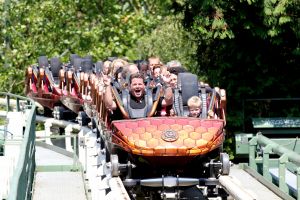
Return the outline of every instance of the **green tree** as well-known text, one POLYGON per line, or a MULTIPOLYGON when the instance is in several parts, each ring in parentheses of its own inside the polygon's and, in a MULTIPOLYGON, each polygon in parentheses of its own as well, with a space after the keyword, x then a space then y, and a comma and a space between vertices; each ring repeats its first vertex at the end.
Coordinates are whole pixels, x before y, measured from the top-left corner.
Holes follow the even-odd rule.
POLYGON ((0 49, 0 67, 1 73, 0 86, 1 90, 22 94, 24 70, 27 66, 36 62, 39 55, 47 55, 48 57, 61 56, 62 61, 67 61, 69 53, 76 53, 83 56, 87 54, 93 55, 96 60, 106 59, 109 56, 127 56, 131 59, 137 59, 136 55, 132 54, 132 49, 141 36, 152 31, 160 21, 168 12, 167 8, 171 3, 170 1, 150 0, 133 1, 127 0, 123 1, 115 0, 84 0, 80 1, 66 0, 55 1, 53 0, 42 0, 30 1, 26 0, 12 1, 0 1, 1 20, 0 25, 1 30, 0 35, 1 44, 0 49))
POLYGON ((229 1, 217 0, 213 1, 201 0, 192 0, 184 1, 176 1, 173 5, 176 11, 184 13, 183 25, 197 38, 197 56, 199 64, 197 70, 198 74, 203 74, 207 75, 210 85, 217 85, 227 90, 227 138, 225 144, 225 150, 232 155, 234 147, 233 133, 242 130, 244 126, 245 119, 251 117, 243 115, 244 103, 244 99, 253 98, 284 97, 299 97, 298 90, 300 86, 299 76, 300 70, 299 64, 300 62, 300 2, 296 0, 251 0, 229 1))
POLYGON ((167 62, 175 59, 180 61, 184 67, 190 70, 194 70, 197 65, 196 54, 196 49, 197 47, 194 36, 185 30, 181 24, 182 16, 171 16, 164 18, 160 24, 151 32, 139 39, 133 53, 139 57, 144 59, 150 56, 159 56, 163 62, 167 62))
POLYGON ((263 1, 257 0, 226 1, 218 0, 214 1, 198 0, 192 0, 174 4, 176 10, 184 13, 184 25, 190 32, 194 33, 198 40, 198 60, 199 66, 197 70, 199 73, 207 75, 211 85, 218 85, 227 90, 228 104, 228 128, 232 130, 241 130, 243 122, 242 105, 243 99, 259 97, 278 97, 299 96, 298 91, 300 84, 298 76, 300 70, 299 66, 300 44, 299 42, 300 36, 299 28, 300 24, 300 2, 297 0, 267 0, 263 1))

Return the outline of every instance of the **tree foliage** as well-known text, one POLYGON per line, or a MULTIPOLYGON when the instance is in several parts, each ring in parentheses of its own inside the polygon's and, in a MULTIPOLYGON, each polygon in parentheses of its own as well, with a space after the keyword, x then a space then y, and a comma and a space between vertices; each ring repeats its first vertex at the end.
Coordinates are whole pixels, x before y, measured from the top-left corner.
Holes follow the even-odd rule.
POLYGON ((198 40, 198 58, 199 66, 197 70, 199 74, 206 74, 212 85, 218 85, 227 90, 228 104, 228 128, 234 130, 241 129, 243 121, 243 100, 248 98, 265 97, 280 97, 299 96, 298 91, 300 86, 300 82, 298 77, 300 72, 299 64, 300 46, 299 40, 300 36, 299 28, 300 24, 300 2, 297 0, 251 0, 229 1, 218 0, 214 1, 202 0, 191 0, 173 4, 176 10, 184 13, 184 24, 186 28, 195 34, 198 40))
POLYGON ((21 94, 23 83, 19 81, 13 84, 13 80, 22 80, 25 67, 36 62, 37 57, 41 55, 47 55, 48 57, 61 56, 62 60, 66 61, 69 53, 76 53, 80 55, 90 54, 94 56, 95 60, 107 58, 109 56, 128 56, 130 60, 138 57, 131 52, 133 48, 140 37, 152 31, 169 10, 170 1, 148 0, 133 1, 127 0, 83 0, 79 1, 67 0, 38 0, 34 1, 22 0, 0 1, 1 20, 0 25, 1 30, 0 37, 1 42, 0 51, 0 63, 1 75, 0 86, 1 90, 9 91, 21 94), (9 73, 16 74, 17 77, 11 77, 9 73))
POLYGON ((180 61, 185 68, 192 70, 197 66, 196 51, 197 46, 196 41, 193 35, 186 31, 183 27, 181 23, 182 18, 179 14, 179 16, 171 16, 167 17, 151 32, 145 35, 138 40, 136 47, 134 50, 136 55, 141 58, 146 58, 152 56, 159 56, 164 63, 175 59, 180 61))

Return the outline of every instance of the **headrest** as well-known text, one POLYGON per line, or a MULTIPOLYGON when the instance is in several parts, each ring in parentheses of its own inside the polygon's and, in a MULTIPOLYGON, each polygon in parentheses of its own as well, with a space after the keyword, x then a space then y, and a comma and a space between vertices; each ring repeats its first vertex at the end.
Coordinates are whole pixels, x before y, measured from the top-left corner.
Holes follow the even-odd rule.
POLYGON ((54 57, 50 59, 50 64, 53 77, 58 77, 59 75, 59 71, 62 65, 62 64, 58 57, 54 57))
POLYGON ((41 68, 45 68, 49 66, 49 64, 47 56, 40 56, 38 59, 38 66, 41 68))
POLYGON ((76 54, 70 54, 69 61, 70 59, 70 63, 73 67, 75 63, 74 64, 75 58, 80 58, 80 56, 76 54))
POLYGON ((179 92, 181 93, 183 106, 186 106, 187 104, 188 99, 193 96, 199 96, 198 78, 195 74, 189 73, 179 73, 178 76, 178 80, 177 85, 178 83, 179 92))

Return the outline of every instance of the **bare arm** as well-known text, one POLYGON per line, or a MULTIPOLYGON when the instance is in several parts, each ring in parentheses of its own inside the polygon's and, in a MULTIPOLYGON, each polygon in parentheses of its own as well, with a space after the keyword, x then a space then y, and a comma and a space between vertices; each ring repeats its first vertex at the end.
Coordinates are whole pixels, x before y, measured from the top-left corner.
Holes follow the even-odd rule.
POLYGON ((104 102, 107 109, 111 110, 115 110, 117 107, 116 103, 113 97, 112 90, 111 86, 109 86, 111 85, 107 86, 105 91, 104 98, 104 102))
POLYGON ((103 82, 106 87, 104 95, 104 101, 106 109, 111 110, 115 110, 117 106, 113 96, 112 89, 110 84, 111 82, 111 78, 109 76, 103 75, 103 82))

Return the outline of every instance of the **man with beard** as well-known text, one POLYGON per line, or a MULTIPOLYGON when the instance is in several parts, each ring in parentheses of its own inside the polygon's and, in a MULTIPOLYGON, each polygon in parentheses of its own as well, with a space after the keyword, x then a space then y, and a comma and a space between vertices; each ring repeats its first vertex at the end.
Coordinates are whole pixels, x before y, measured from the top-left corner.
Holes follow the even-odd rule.
POLYGON ((144 76, 139 73, 135 73, 130 76, 129 83, 128 92, 127 90, 123 90, 121 95, 117 94, 116 90, 106 83, 107 86, 104 99, 105 104, 107 109, 112 113, 118 113, 117 108, 121 109, 121 112, 125 118, 140 118, 149 116, 154 115, 153 108, 164 106, 172 105, 173 101, 173 93, 170 87, 165 88, 163 93, 157 88, 153 90, 149 89, 146 90, 144 80, 144 76), (164 93, 164 95, 160 94, 164 93))

